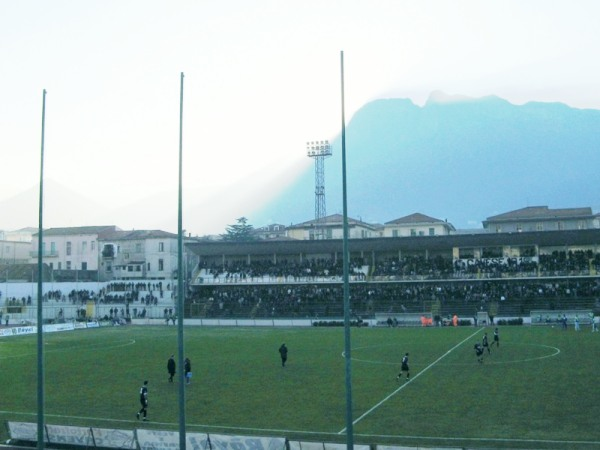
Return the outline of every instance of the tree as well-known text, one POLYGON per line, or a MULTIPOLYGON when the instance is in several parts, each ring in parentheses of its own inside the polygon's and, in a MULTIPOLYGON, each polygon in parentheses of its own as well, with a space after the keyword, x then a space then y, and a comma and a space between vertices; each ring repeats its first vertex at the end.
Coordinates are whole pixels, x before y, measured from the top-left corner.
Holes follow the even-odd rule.
POLYGON ((248 224, 248 218, 242 217, 237 219, 237 224, 227 226, 226 233, 221 235, 224 241, 250 241, 255 240, 255 236, 253 234, 254 227, 248 224))

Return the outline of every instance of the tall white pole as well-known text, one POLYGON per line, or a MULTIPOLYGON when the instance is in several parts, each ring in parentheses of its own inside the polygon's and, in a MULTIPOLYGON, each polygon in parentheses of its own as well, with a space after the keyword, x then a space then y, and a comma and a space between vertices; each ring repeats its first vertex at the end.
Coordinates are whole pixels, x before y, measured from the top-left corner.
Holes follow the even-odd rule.
POLYGON ((43 337, 43 312, 42 303, 43 281, 43 190, 45 123, 46 90, 44 89, 43 94, 42 123, 40 169, 39 207, 38 246, 38 271, 37 290, 38 294, 37 303, 37 403, 37 449, 44 449, 44 360, 43 337))

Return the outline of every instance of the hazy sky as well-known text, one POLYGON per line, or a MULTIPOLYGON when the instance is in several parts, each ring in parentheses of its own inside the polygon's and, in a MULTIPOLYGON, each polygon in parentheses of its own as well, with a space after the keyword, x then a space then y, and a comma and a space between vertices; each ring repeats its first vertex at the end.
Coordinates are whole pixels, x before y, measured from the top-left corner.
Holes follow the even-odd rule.
MULTIPOLYGON (((600 3, 596 0, 485 1, 319 0, 216 0, 212 1, 0 0, 0 202, 38 184, 43 89, 48 90, 47 105, 45 179, 52 179, 108 208, 117 208, 177 189, 180 73, 185 72, 184 103, 184 202, 219 196, 235 198, 240 189, 251 196, 220 211, 206 211, 206 218, 183 226, 196 234, 215 233, 269 199, 270 193, 293 181, 296 174, 314 163, 306 155, 306 140, 334 138, 340 131, 340 51, 344 50, 347 123, 356 109, 376 98, 401 97, 422 104, 433 90, 472 96, 497 95, 519 105, 529 100, 563 102, 574 107, 600 109, 600 3)), ((154 228, 149 217, 125 217, 102 221, 125 228, 154 228)), ((165 229, 176 232, 176 216, 167 218, 165 229)), ((3 216, 17 211, 0 211, 0 230, 3 216)), ((83 216, 77 223, 88 224, 83 216)))

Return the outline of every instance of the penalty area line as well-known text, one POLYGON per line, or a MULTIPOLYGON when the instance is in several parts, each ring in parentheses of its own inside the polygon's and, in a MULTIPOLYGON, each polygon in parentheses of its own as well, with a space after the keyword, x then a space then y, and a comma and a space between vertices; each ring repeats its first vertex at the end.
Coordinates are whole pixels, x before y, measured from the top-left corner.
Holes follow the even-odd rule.
MULTIPOLYGON (((387 401, 411 383, 417 378, 427 371, 448 355, 467 341, 471 339, 476 335, 484 329, 481 328, 451 348, 445 353, 426 367, 413 377, 410 381, 400 386, 390 394, 379 402, 356 419, 352 422, 353 426, 363 419, 378 408, 387 401)), ((336 434, 340 435, 345 433, 348 428, 345 427, 336 434)))

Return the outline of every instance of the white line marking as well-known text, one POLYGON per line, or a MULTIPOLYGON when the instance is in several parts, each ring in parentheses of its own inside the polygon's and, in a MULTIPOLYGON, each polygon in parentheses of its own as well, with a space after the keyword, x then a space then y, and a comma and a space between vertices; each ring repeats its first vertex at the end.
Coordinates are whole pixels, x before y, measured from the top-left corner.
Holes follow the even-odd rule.
MULTIPOLYGON (((394 391, 363 414, 352 422, 354 425, 360 421, 372 412, 403 389, 407 385, 412 383, 417 378, 436 364, 448 355, 467 341, 473 338, 476 334, 480 333, 484 329, 480 329, 473 333, 450 349, 448 351, 426 367, 417 374, 409 381, 399 387, 394 391)), ((345 426, 338 434, 343 434, 347 431, 345 426)))

